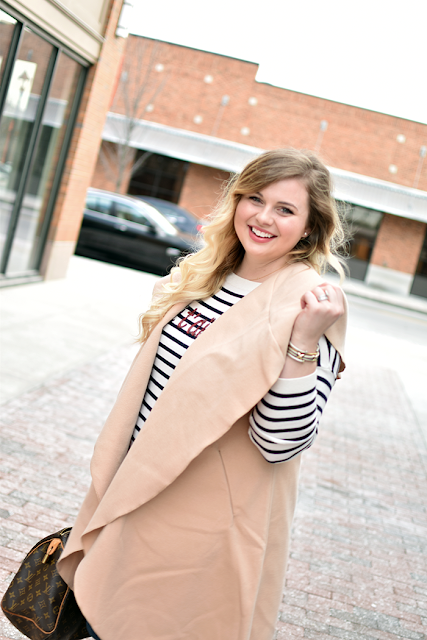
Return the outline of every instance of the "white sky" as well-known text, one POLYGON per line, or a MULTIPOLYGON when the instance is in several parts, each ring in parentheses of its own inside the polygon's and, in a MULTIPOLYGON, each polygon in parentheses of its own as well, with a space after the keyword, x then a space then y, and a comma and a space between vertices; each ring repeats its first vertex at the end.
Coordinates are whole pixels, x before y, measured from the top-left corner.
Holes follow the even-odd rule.
POLYGON ((315 0, 155 0, 134 0, 135 6, 132 33, 256 62, 260 65, 257 80, 293 90, 393 115, 427 124, 427 0, 315 0))

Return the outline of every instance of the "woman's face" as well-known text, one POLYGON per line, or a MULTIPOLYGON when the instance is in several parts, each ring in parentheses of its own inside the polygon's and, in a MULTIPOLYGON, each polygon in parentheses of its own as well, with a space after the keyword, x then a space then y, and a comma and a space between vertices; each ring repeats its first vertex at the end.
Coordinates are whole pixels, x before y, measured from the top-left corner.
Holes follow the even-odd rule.
POLYGON ((278 181, 264 188, 259 192, 243 195, 237 206, 234 218, 234 225, 236 233, 245 251, 245 262, 249 261, 256 265, 269 264, 276 261, 286 263, 286 257, 304 235, 309 233, 308 225, 309 209, 309 196, 303 182, 297 179, 291 178, 278 181))

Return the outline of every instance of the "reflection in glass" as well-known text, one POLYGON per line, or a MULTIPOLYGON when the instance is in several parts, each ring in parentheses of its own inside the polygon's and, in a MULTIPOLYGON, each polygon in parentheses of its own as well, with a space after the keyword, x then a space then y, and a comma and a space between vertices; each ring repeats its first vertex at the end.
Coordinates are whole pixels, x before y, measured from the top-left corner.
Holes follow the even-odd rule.
POLYGON ((62 52, 59 59, 44 112, 41 129, 37 144, 18 223, 7 268, 8 275, 37 268, 36 262, 39 251, 40 236, 47 209, 52 184, 63 142, 73 98, 75 94, 81 66, 62 52))
MULTIPOLYGON (((16 22, 13 18, 0 9, 0 83, 3 76, 12 37, 16 22)), ((0 155, 0 189, 7 184, 10 171, 10 166, 4 162, 2 157, 0 155)))
POLYGON ((420 255, 419 260, 413 282, 410 294, 421 296, 427 298, 427 231, 426 231, 423 244, 420 255))
POLYGON ((0 9, 0 83, 3 76, 8 53, 12 38, 13 32, 17 21, 8 14, 0 9))
MULTIPOLYGON (((49 60, 53 47, 26 27, 14 67, 0 123, 0 162, 4 169, 4 178, 0 184, 0 256, 3 249, 12 211, 20 181, 37 110, 49 60)), ((27 225, 31 224, 31 211, 25 211, 21 212, 27 219, 27 225)))
POLYGON ((383 217, 383 213, 375 210, 355 205, 346 205, 345 210, 345 214, 351 238, 350 241, 348 266, 350 270, 350 277, 364 281, 367 270, 380 225, 383 217))
MULTIPOLYGON (((155 197, 177 203, 188 166, 188 162, 153 153, 148 155, 143 164, 132 175, 128 191, 129 195, 143 195, 155 197)), ((135 158, 136 163, 147 152, 143 150, 137 150, 135 158)))

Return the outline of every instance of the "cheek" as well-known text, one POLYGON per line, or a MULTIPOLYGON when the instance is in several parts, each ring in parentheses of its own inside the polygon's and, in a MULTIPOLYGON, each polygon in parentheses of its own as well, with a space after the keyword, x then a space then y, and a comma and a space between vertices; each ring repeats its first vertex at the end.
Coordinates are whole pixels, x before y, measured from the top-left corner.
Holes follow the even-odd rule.
POLYGON ((235 230, 237 230, 239 226, 239 216, 237 210, 234 216, 234 226, 235 230))
POLYGON ((234 230, 237 236, 240 237, 241 233, 241 225, 239 221, 239 218, 236 211, 236 213, 234 217, 234 230))
POLYGON ((240 228, 246 224, 246 218, 247 218, 246 214, 245 207, 238 205, 234 217, 234 225, 236 229, 240 228))

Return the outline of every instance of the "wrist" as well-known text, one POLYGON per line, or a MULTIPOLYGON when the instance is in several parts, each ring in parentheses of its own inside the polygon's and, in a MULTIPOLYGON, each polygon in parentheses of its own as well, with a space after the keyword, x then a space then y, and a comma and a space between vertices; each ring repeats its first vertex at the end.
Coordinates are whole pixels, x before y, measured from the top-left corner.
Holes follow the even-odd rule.
POLYGON ((306 351, 312 353, 316 351, 318 347, 318 339, 311 337, 301 336, 296 333, 292 333, 290 341, 296 348, 302 351, 306 351))
POLYGON ((313 351, 304 350, 297 346, 291 341, 288 346, 287 352, 287 356, 293 360, 299 363, 313 363, 317 364, 317 362, 319 355, 319 348, 317 344, 316 347, 313 351))

